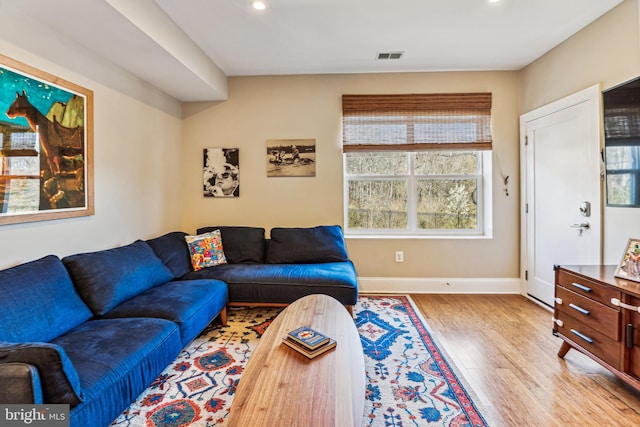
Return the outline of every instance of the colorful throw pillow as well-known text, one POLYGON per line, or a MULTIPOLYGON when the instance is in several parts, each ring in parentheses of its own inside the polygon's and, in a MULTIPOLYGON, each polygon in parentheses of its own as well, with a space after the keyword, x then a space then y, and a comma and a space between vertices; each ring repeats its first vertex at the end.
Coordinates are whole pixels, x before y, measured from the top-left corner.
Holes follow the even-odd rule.
POLYGON ((214 231, 194 236, 184 236, 188 246, 192 265, 195 272, 204 268, 228 263, 223 252, 222 240, 220 230, 214 230, 214 231))

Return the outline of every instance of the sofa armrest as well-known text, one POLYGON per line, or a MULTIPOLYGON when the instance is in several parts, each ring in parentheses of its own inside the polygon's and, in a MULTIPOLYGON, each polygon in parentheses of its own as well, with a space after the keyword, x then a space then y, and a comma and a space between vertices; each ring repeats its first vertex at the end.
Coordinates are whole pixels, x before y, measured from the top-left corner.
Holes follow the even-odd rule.
POLYGON ((24 363, 0 363, 0 384, 3 384, 0 388, 0 403, 5 404, 39 404, 43 403, 40 379, 37 369, 32 365, 24 363))
POLYGON ((24 343, 14 343, 0 342, 0 364, 21 363, 35 367, 39 376, 42 387, 42 398, 46 403, 59 404, 69 404, 73 408, 82 401, 83 395, 78 374, 63 348, 54 344, 34 342, 24 343))

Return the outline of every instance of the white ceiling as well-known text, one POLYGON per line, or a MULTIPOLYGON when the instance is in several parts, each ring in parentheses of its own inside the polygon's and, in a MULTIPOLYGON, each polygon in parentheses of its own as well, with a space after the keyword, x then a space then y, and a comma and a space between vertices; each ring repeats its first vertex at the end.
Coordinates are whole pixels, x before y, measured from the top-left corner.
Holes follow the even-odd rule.
POLYGON ((479 0, 266 0, 267 9, 261 12, 251 8, 248 0, 2 0, 0 8, 25 17, 69 38, 182 101, 224 99, 226 95, 226 76, 474 70, 519 70, 536 59, 623 1, 621 0, 501 0, 496 3, 479 0), (376 60, 378 52, 403 51, 403 57, 398 60, 376 60))
POLYGON ((255 75, 400 71, 461 70, 510 70, 522 68, 621 2, 617 0, 503 0, 494 4, 484 0, 263 0, 269 5, 265 11, 259 12, 251 8, 248 0, 155 0, 169 16, 229 75, 255 75), (405 51, 403 59, 396 61, 376 61, 376 54, 381 51, 405 51))

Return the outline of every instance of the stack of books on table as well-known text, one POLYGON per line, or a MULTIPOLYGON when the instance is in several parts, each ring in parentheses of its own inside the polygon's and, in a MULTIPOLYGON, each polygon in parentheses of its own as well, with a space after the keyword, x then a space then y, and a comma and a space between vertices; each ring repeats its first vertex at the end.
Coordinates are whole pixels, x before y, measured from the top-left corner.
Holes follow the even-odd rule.
POLYGON ((336 341, 325 335, 307 326, 303 326, 289 332, 283 339, 283 343, 297 351, 310 359, 320 355, 336 347, 336 341))

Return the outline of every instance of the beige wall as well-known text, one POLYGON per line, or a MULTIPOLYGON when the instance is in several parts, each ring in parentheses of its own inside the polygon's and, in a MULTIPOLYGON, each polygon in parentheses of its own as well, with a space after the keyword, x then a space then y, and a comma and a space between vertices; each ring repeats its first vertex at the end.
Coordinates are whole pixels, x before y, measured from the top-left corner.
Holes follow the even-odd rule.
POLYGON ((107 248, 129 243, 138 238, 151 237, 179 227, 181 181, 181 108, 179 103, 120 70, 93 58, 92 54, 39 27, 33 27, 27 22, 0 14, 0 51, 6 55, 94 91, 95 216, 0 226, 0 268, 35 259, 48 254, 64 255, 107 248), (50 57, 55 50, 57 58, 50 57))
MULTIPOLYGON (((491 91, 493 96, 494 171, 493 176, 493 237, 488 239, 348 239, 348 248, 362 277, 518 278, 519 272, 519 186, 518 115, 599 82, 605 89, 640 74, 637 0, 627 1, 520 72, 480 72, 248 77, 230 78, 228 102, 181 104, 143 82, 41 27, 5 14, 0 15, 0 52, 95 91, 95 173, 96 215, 91 217, 2 226, 0 230, 0 268, 52 253, 62 255, 111 247, 177 229, 192 232, 201 225, 243 224, 266 227, 343 224, 342 159, 340 148, 341 95, 345 93, 397 93, 491 91), (265 141, 271 138, 316 138, 317 147, 317 175, 313 178, 266 178, 265 141), (202 149, 206 147, 240 147, 241 197, 236 199, 211 199, 202 197, 202 149), (504 194, 498 169, 510 177, 510 196, 504 194), (405 262, 397 265, 392 258, 396 249, 405 251, 405 262)), ((605 251, 607 259, 616 262, 626 237, 640 235, 637 209, 605 209, 605 251)))
POLYGON ((521 113, 528 112, 536 108, 596 84, 601 84, 603 89, 608 88, 640 75, 640 37, 638 31, 638 20, 637 0, 626 0, 617 7, 540 58, 521 70, 521 96, 520 109, 521 113))
POLYGON ((462 72, 457 73, 429 73, 238 77, 229 79, 229 100, 221 103, 193 103, 184 105, 183 139, 184 147, 183 165, 185 188, 185 208, 182 225, 185 231, 193 232, 197 227, 211 225, 253 225, 269 229, 276 226, 311 226, 321 224, 343 224, 341 129, 341 95, 363 93, 414 93, 488 91, 493 93, 494 172, 493 177, 493 239, 347 239, 348 249, 361 277, 426 277, 513 278, 519 276, 518 143, 518 77, 516 72, 462 72), (266 178, 266 140, 274 138, 315 138, 317 154, 316 178, 266 178), (240 149, 241 196, 234 199, 205 198, 202 194, 202 150, 207 147, 236 147, 240 149), (510 196, 505 197, 497 164, 510 178, 510 196), (393 262, 396 249, 404 251, 405 262, 401 264, 393 262))
MULTIPOLYGON (((638 0, 625 0, 623 3, 521 71, 520 113, 525 113, 546 104, 596 84, 600 84, 602 89, 609 88, 640 75, 640 44, 638 0)), ((604 249, 604 263, 618 263, 628 237, 640 236, 640 210, 633 208, 605 208, 603 213, 604 249)))

